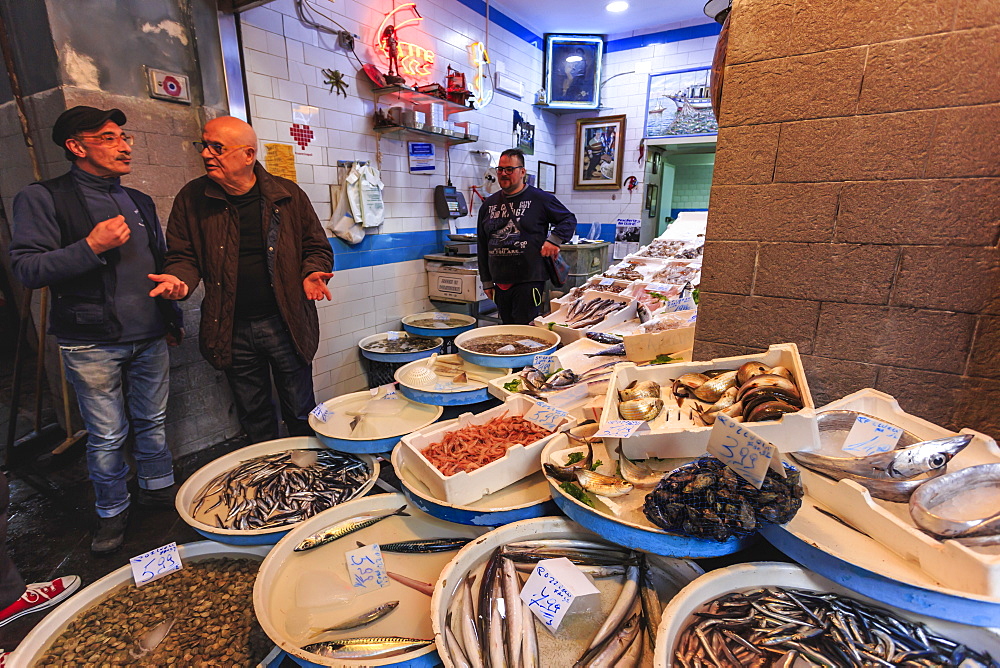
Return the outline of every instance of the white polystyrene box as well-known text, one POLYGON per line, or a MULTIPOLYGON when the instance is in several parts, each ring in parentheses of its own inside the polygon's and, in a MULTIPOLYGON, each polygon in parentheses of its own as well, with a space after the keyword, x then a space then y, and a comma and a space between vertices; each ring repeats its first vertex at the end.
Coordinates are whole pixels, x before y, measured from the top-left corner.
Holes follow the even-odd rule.
POLYGON ((747 361, 759 361, 769 366, 784 366, 791 371, 803 403, 803 409, 773 421, 745 423, 749 429, 784 452, 814 449, 819 446, 819 435, 815 417, 815 408, 797 347, 794 343, 772 344, 766 352, 707 361, 644 366, 626 363, 616 366, 605 401, 601 419, 602 427, 607 421, 621 419, 618 409, 618 392, 635 380, 652 380, 660 385, 664 407, 658 416, 632 437, 623 440, 623 448, 627 456, 634 459, 653 457, 696 457, 705 453, 712 426, 698 426, 690 417, 689 401, 679 408, 671 390, 672 382, 682 375, 716 369, 736 369, 747 361))
MULTIPOLYGON (((399 446, 405 448, 405 465, 424 483, 435 497, 456 505, 467 505, 541 470, 540 454, 551 435, 529 444, 517 444, 509 448, 503 457, 472 472, 460 472, 446 477, 422 454, 423 450, 444 437, 445 433, 454 431, 471 424, 482 425, 503 414, 524 416, 537 402, 521 394, 507 399, 503 405, 477 414, 466 413, 459 416, 458 422, 442 427, 430 426, 403 437, 399 446)), ((577 421, 568 415, 558 426, 556 431, 575 426, 577 421)))
POLYGON ((598 298, 607 298, 627 304, 625 307, 610 315, 595 324, 582 329, 575 329, 560 324, 566 321, 569 311, 575 301, 564 304, 556 311, 547 315, 536 317, 532 324, 536 326, 549 329, 559 334, 562 344, 566 345, 584 337, 588 331, 604 331, 608 328, 630 320, 636 317, 636 302, 632 298, 618 294, 592 290, 588 290, 577 300, 586 302, 598 298))

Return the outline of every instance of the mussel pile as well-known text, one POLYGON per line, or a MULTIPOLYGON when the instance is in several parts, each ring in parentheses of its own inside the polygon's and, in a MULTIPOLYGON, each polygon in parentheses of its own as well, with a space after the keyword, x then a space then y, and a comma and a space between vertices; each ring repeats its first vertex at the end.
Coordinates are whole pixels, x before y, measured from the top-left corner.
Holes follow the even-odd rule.
POLYGON ((685 398, 696 400, 693 417, 705 425, 712 425, 719 414, 724 414, 739 421, 756 422, 780 419, 783 414, 796 412, 803 407, 803 402, 790 370, 782 366, 770 367, 757 361, 750 361, 734 370, 684 374, 673 382, 673 393, 680 407, 685 398))
POLYGON ((660 396, 660 385, 653 381, 645 380, 643 381, 634 381, 618 392, 620 401, 619 412, 622 418, 628 420, 635 420, 650 421, 657 417, 661 411, 664 404, 660 396))
POLYGON ((791 520, 799 509, 803 492, 798 471, 785 464, 786 479, 769 468, 760 491, 720 461, 712 457, 704 457, 678 468, 663 478, 654 490, 646 496, 643 511, 649 521, 666 531, 724 542, 734 536, 744 536, 752 534, 762 522, 783 524, 791 520))

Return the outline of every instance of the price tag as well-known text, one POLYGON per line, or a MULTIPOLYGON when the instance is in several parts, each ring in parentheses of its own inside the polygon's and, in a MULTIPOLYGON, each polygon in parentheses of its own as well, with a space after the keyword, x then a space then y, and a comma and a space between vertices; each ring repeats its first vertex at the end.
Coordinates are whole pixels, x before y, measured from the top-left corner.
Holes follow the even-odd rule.
POLYGON ((598 284, 601 286, 606 286, 611 285, 615 282, 614 279, 610 278, 603 278, 598 284))
POLYGON ((859 456, 865 456, 894 450, 903 433, 903 429, 863 415, 858 415, 852 427, 842 448, 846 452, 859 456))
POLYGON ((400 338, 400 332, 396 331, 389 331, 385 334, 387 335, 386 340, 389 341, 398 341, 400 338))
POLYGON ((450 318, 449 314, 444 312, 434 312, 433 316, 433 320, 440 321, 448 321, 450 318))
POLYGON ((630 437, 641 427, 646 423, 640 420, 608 420, 605 425, 594 434, 594 437, 611 438, 626 438, 630 437))
POLYGON ((709 453, 714 456, 760 490, 769 467, 784 477, 784 468, 776 455, 778 451, 776 447, 761 438, 745 427, 723 414, 719 414, 711 431, 707 449, 709 453))
POLYGON ((646 287, 646 292, 654 292, 665 295, 670 293, 677 286, 672 286, 664 284, 658 283, 649 283, 646 287))
POLYGON ((568 415, 567 411, 561 409, 544 402, 536 402, 534 406, 524 415, 524 419, 534 423, 550 431, 554 431, 568 415))
POLYGON ((548 375, 555 371, 559 366, 559 361, 557 357, 552 355, 539 355, 534 356, 532 363, 533 366, 544 374, 548 375))
POLYGON ((182 569, 183 565, 179 555, 176 542, 171 543, 130 559, 130 563, 134 580, 137 586, 142 586, 172 572, 182 569))
POLYGON ((333 413, 326 408, 325 404, 320 403, 309 413, 315 417, 321 422, 326 423, 331 414, 333 413))
POLYGON ((697 308, 692 296, 688 294, 677 298, 666 301, 659 312, 662 313, 673 313, 673 312, 689 310, 697 308))
POLYGON ((369 390, 371 396, 376 397, 382 394, 381 399, 399 399, 396 390, 396 383, 394 382, 374 388, 369 390))
POLYGON ((536 341, 529 339, 522 340, 518 340, 517 342, 529 348, 542 348, 547 347, 546 344, 540 343, 536 341))
POLYGON ((600 593, 589 579, 574 565, 566 558, 540 560, 520 592, 520 598, 545 627, 554 632, 558 629, 565 615, 573 608, 573 613, 590 611, 599 603, 600 593))
POLYGON ((369 590, 375 590, 388 586, 389 582, 379 545, 371 544, 349 551, 345 552, 345 556, 350 579, 354 587, 369 590))

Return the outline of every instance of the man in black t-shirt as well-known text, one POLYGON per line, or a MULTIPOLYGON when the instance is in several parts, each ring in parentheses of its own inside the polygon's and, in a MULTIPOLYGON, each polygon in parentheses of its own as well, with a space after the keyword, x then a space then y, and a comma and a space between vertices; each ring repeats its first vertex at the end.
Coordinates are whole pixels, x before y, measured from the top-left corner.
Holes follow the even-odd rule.
POLYGON ((234 395, 239 420, 253 443, 274 439, 279 435, 271 394, 272 378, 276 388, 282 416, 291 437, 312 435, 307 416, 314 406, 311 362, 318 346, 319 330, 315 301, 332 297, 325 283, 332 277, 332 249, 306 194, 294 182, 269 174, 256 160, 257 136, 247 123, 232 117, 221 117, 206 124, 201 142, 195 142, 208 174, 187 184, 175 199, 168 225, 168 250, 166 266, 154 293, 173 299, 185 299, 203 279, 205 287, 200 333, 201 352, 212 365, 224 370, 234 395))
POLYGON ((508 149, 501 154, 497 171, 501 191, 488 197, 480 207, 477 228, 478 260, 479 273, 487 296, 497 304, 501 321, 505 324, 528 324, 540 314, 544 287, 547 276, 543 257, 558 257, 561 244, 569 240, 575 233, 576 217, 553 195, 525 183, 524 153, 518 149, 508 149))

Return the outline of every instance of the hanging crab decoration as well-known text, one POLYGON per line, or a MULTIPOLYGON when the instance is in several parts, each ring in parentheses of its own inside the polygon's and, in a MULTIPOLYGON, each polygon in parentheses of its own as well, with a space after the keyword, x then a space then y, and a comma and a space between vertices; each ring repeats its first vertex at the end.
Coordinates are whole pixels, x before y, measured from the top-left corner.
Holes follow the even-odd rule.
POLYGON ((330 93, 334 92, 335 87, 337 90, 337 95, 347 96, 348 83, 344 79, 344 75, 338 70, 323 69, 321 72, 325 77, 323 83, 324 83, 330 86, 330 93))

